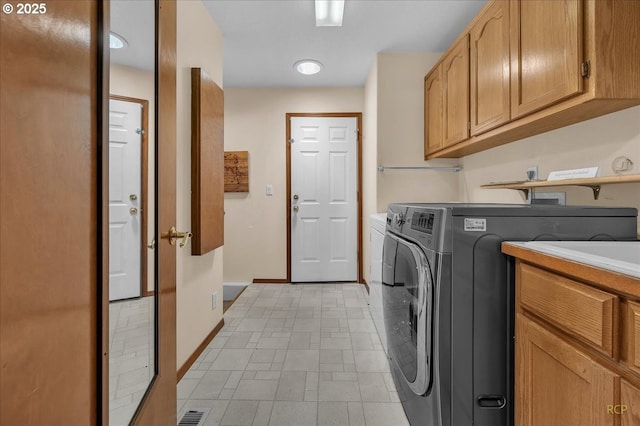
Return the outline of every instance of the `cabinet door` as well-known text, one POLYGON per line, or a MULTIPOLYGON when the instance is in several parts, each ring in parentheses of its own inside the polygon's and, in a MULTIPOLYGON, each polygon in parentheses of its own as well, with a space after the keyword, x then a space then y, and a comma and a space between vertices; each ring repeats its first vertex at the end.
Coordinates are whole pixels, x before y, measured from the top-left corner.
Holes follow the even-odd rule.
POLYGON ((471 42, 470 50, 471 70, 471 134, 475 135, 488 131, 510 120, 510 35, 509 2, 498 0, 485 10, 470 32, 471 42))
POLYGON ((511 2, 511 27, 513 36, 511 46, 511 105, 513 118, 520 117, 582 92, 583 88, 583 79, 581 73, 583 33, 583 0, 528 0, 511 2))
POLYGON ((620 415, 621 419, 621 426, 631 426, 640 424, 640 390, 623 379, 621 382, 621 395, 619 408, 613 412, 620 415))
POLYGON ((441 149, 443 145, 443 136, 442 132, 443 122, 443 104, 442 81, 442 68, 438 65, 425 79, 425 96, 424 113, 425 127, 424 131, 425 141, 425 156, 430 153, 441 149))
POLYGON ((609 407, 616 404, 615 391, 617 376, 591 359, 569 344, 536 323, 518 313, 516 336, 516 402, 516 424, 523 426, 548 425, 613 425, 616 417, 608 412, 609 407))
POLYGON ((443 69, 444 93, 444 147, 460 142, 469 138, 469 40, 468 36, 458 42, 451 50, 445 58, 442 64, 443 69))

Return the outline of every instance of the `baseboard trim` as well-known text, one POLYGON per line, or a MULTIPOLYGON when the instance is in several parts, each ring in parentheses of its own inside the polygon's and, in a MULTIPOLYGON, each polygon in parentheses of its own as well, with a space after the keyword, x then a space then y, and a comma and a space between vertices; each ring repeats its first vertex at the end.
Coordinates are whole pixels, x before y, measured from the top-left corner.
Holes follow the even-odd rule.
POLYGON ((209 334, 205 338, 192 354, 178 370, 177 375, 177 383, 181 380, 187 372, 206 348, 216 335, 217 335, 224 325, 224 317, 209 334))
POLYGON ((362 283, 365 287, 368 294, 370 294, 370 288, 368 284, 364 278, 362 281, 362 283))
POLYGON ((257 284, 288 284, 289 282, 286 278, 278 279, 266 279, 256 278, 254 279, 253 279, 252 283, 257 284))

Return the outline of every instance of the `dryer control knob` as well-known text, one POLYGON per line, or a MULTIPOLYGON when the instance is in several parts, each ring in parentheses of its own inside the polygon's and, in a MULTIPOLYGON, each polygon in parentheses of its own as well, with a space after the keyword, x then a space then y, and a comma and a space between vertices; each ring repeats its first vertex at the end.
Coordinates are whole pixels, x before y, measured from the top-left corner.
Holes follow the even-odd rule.
POLYGON ((394 224, 399 227, 400 227, 403 225, 404 221, 404 214, 402 212, 394 214, 394 224))

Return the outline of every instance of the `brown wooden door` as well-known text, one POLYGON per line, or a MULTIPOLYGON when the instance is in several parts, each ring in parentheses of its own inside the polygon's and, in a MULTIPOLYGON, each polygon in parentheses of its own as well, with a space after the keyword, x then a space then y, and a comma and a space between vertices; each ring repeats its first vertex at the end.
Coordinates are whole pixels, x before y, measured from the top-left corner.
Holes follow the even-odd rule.
POLYGON ((529 1, 511 1, 511 30, 513 35, 511 47, 511 106, 513 118, 520 117, 582 92, 583 88, 583 79, 581 73, 581 64, 583 60, 583 0, 527 0, 529 1))
POLYGON ((99 324, 98 320, 103 266, 100 181, 98 172, 102 159, 99 149, 100 82, 98 78, 99 1, 45 1, 46 13, 35 15, 0 14, 0 212, 0 425, 96 425, 100 419, 99 324))
POLYGON ((439 64, 425 79, 425 94, 424 113, 425 127, 424 131, 425 141, 425 156, 442 148, 443 146, 443 99, 442 76, 442 68, 439 64))
MULTIPOLYGON (((157 146, 157 219, 158 233, 163 234, 176 224, 176 40, 176 0, 160 0, 157 26, 158 34, 158 83, 157 146)), ((156 352, 158 373, 133 421, 137 425, 175 425, 177 413, 176 319, 176 245, 170 245, 167 239, 160 238, 156 245, 157 255, 157 296, 158 340, 156 352)))
POLYGON ((442 62, 444 90, 444 147, 460 142, 469 138, 469 38, 467 35, 456 44, 442 62))
POLYGON ((516 398, 516 424, 521 426, 552 425, 614 425, 616 416, 607 412, 608 405, 617 404, 615 388, 618 377, 569 344, 536 323, 518 313, 516 323, 516 374, 515 378, 516 398))
POLYGON ((498 0, 485 10, 470 32, 470 58, 471 70, 470 74, 471 96, 471 135, 478 135, 509 121, 510 117, 510 35, 509 2, 498 0))

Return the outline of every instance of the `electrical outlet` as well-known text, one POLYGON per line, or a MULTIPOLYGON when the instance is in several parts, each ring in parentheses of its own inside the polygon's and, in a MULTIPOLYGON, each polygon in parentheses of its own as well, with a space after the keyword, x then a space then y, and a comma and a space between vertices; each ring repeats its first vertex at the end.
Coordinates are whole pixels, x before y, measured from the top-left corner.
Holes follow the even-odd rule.
POLYGON ((218 297, 217 296, 217 292, 214 292, 212 295, 212 310, 215 310, 217 306, 217 301, 218 297))
POLYGON ((527 180, 531 181, 535 181, 538 180, 538 167, 536 166, 530 166, 532 167, 528 167, 526 171, 527 179, 527 180))

